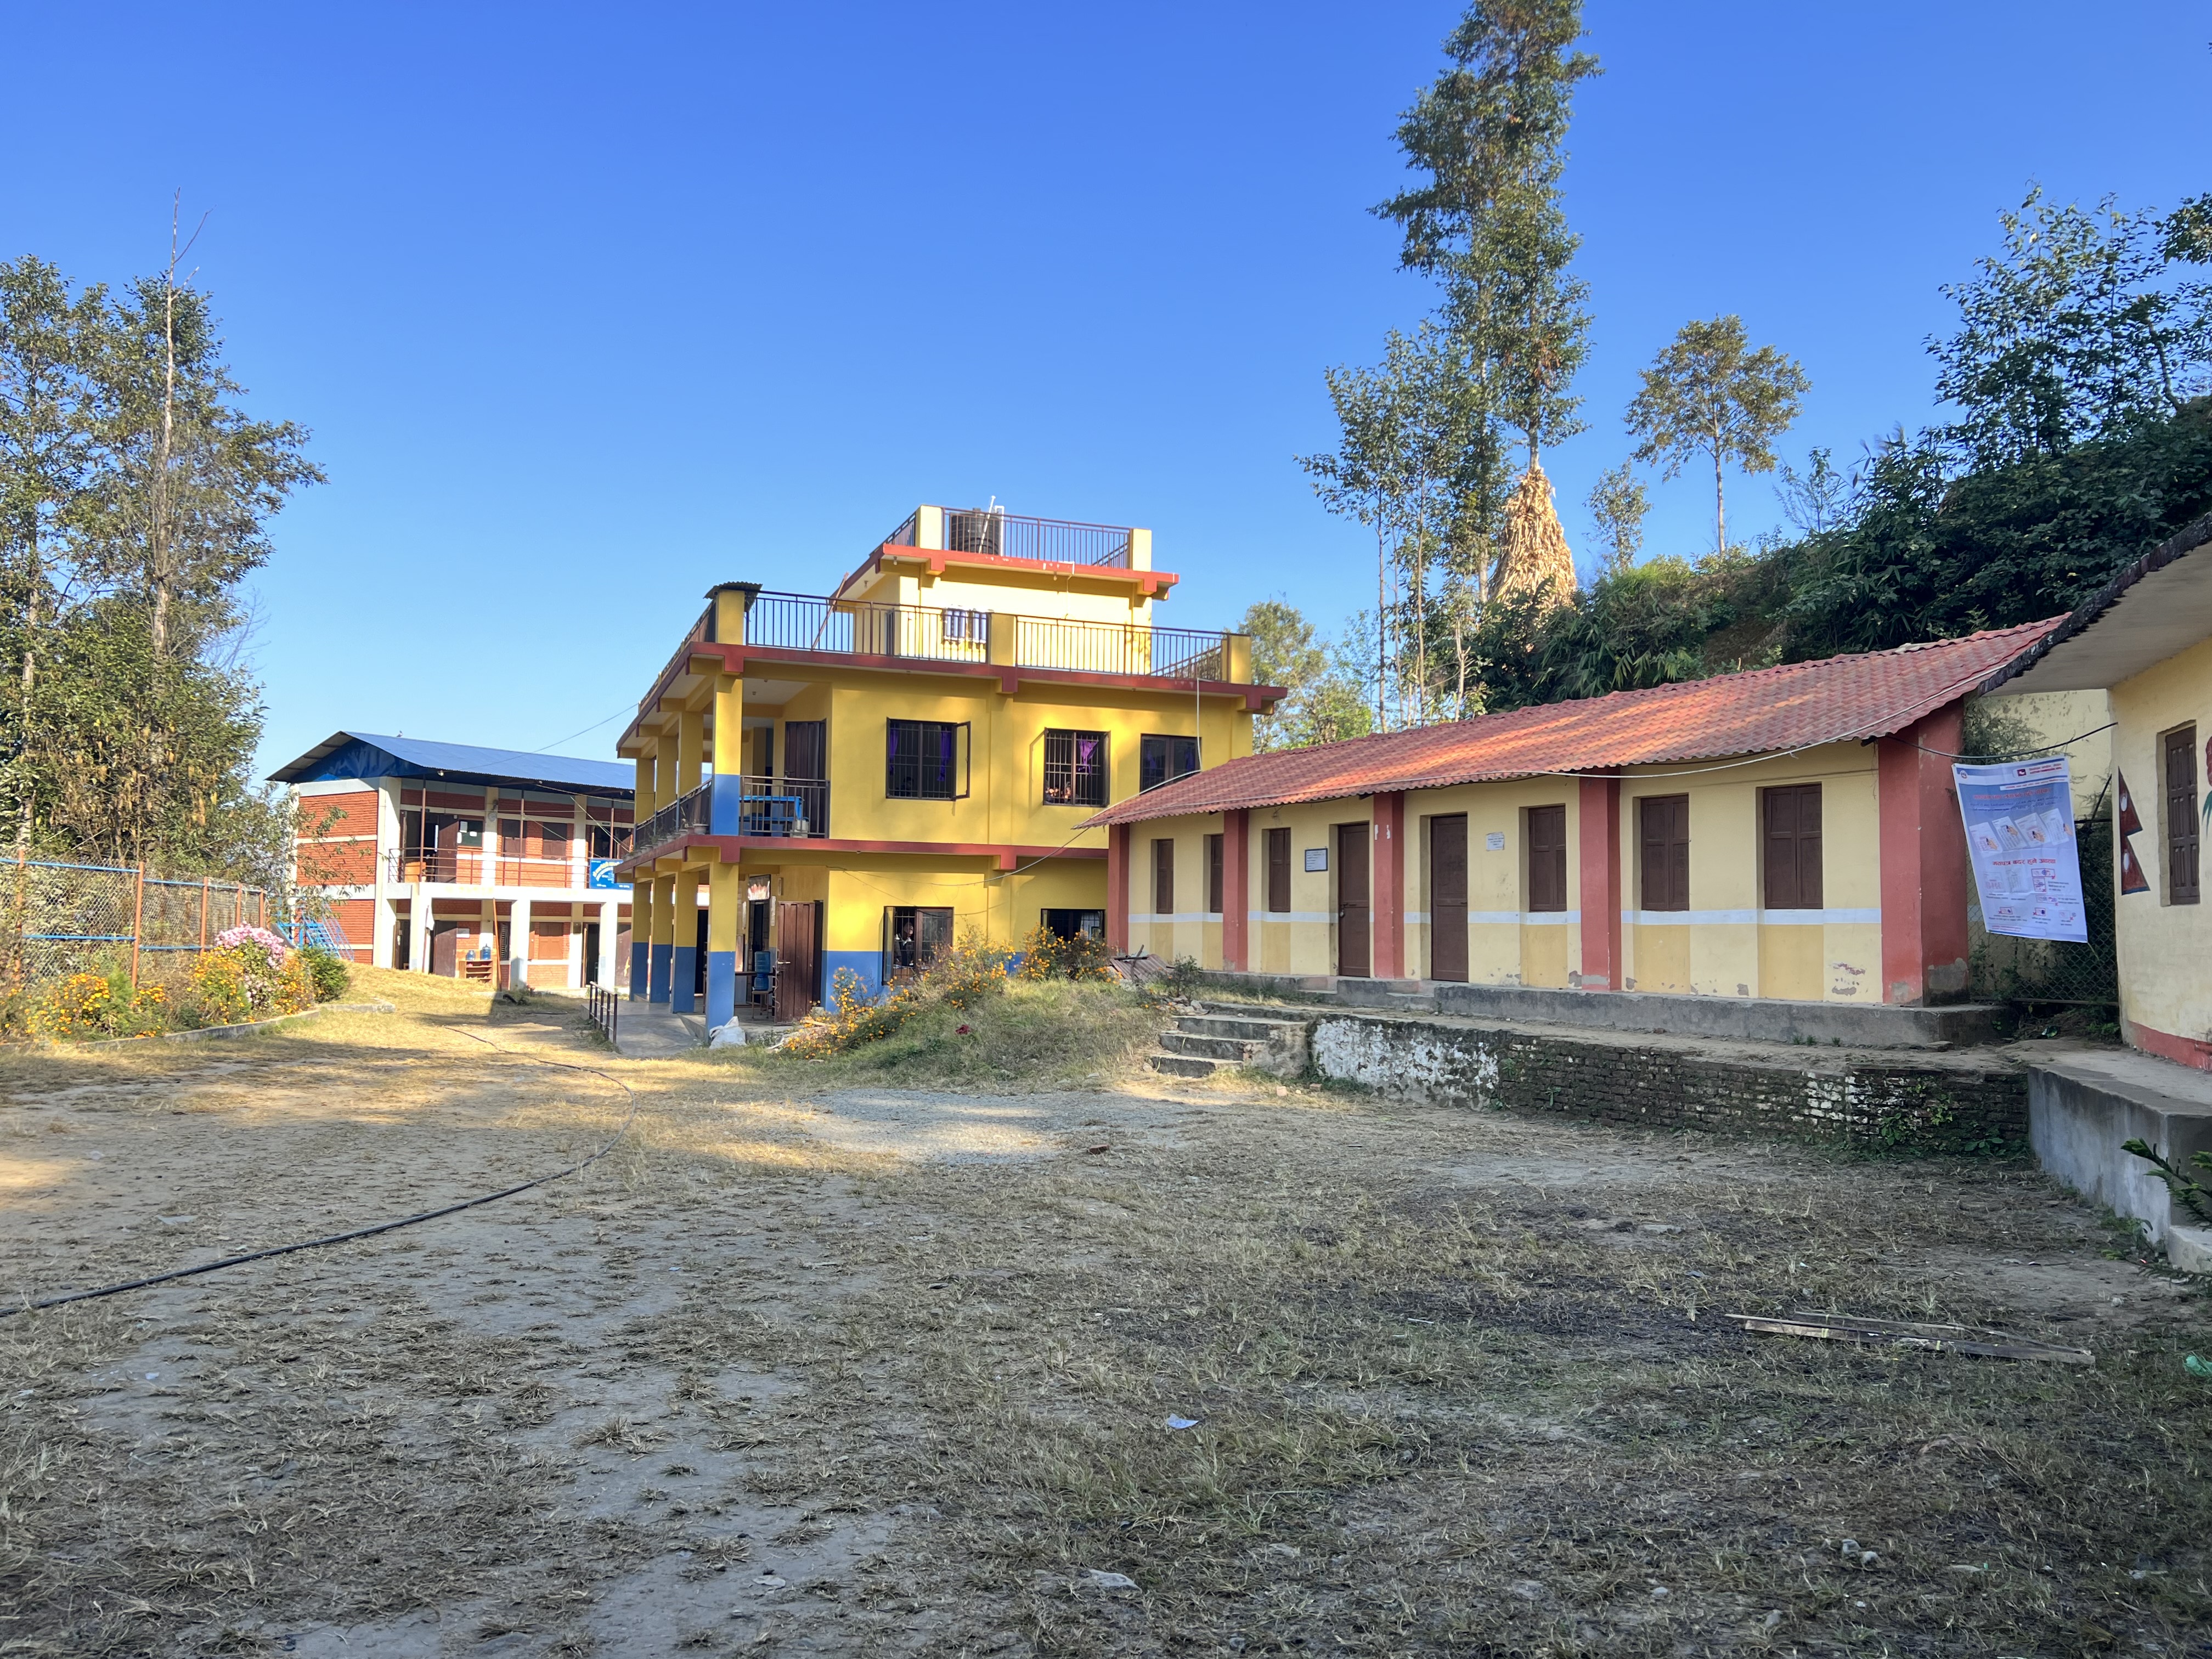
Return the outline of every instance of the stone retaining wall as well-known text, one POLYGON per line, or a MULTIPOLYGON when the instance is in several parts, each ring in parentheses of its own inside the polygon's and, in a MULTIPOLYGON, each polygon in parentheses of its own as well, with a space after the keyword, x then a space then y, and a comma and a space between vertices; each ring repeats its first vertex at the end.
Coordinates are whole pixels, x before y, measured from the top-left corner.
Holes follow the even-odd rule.
POLYGON ((1316 1019, 1312 1037, 1313 1060, 1323 1076, 1439 1103, 1503 1107, 1645 1127, 1708 1129, 1823 1141, 1845 1140, 1893 1149, 1984 1153, 2024 1152, 2028 1126, 2026 1069, 2001 1060, 1978 1066, 1966 1057, 1914 1062, 1901 1054, 1817 1056, 1704 1051, 1695 1042, 1653 1043, 1431 1020, 1330 1013, 1316 1019))

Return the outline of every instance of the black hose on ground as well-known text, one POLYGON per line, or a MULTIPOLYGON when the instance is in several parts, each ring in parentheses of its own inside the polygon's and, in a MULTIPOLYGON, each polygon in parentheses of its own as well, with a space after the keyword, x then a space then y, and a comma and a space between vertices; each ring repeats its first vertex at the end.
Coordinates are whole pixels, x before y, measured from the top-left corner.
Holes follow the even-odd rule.
POLYGON ((0 1308, 0 1318, 79 1302, 101 1298, 283 1255, 356 1241, 446 1217, 509 1198, 577 1173, 600 1161, 629 1134, 640 1105, 636 1093, 618 1079, 594 1067, 520 1054, 464 1029, 460 1034, 505 1054, 534 1064, 583 1072, 620 1087, 629 1099, 629 1110, 613 1137, 590 1155, 568 1167, 494 1193, 486 1194, 430 1211, 339 1233, 289 1243, 131 1280, 0 1308))

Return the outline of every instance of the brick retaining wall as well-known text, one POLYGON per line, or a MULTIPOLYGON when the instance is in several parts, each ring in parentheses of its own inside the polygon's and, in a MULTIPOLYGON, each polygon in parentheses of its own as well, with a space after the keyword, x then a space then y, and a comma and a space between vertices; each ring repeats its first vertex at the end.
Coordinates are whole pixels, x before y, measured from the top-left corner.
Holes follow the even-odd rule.
POLYGON ((1641 1127, 1706 1129, 1824 1141, 1843 1140, 1893 1149, 1990 1153, 2024 1152, 2028 1132, 2026 1069, 2002 1060, 1954 1056, 1908 1059, 1899 1051, 1814 1057, 1817 1051, 1718 1052, 1685 1040, 1662 1043, 1436 1020, 1328 1013, 1315 1021, 1313 1060, 1323 1075, 1443 1103, 1492 1105, 1641 1127))

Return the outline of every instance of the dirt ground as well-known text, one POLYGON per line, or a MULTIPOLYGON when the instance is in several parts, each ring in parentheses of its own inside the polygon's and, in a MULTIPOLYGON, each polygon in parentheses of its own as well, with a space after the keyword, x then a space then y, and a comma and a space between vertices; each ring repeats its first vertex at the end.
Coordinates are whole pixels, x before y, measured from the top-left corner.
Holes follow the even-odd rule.
POLYGON ((2212 1306, 2025 1166, 1852 1160, 1815 1150, 1622 1132, 1297 1088, 1181 1086, 1131 1075, 1083 1092, 796 1091, 707 1056, 640 1063, 611 1057, 563 1006, 495 1009, 456 988, 370 975, 399 1014, 331 1016, 250 1042, 143 1043, 0 1056, 0 1293, 21 1302, 422 1210, 562 1167, 628 1128, 589 1170, 513 1200, 398 1232, 0 1323, 0 1655, 1110 1654, 2212 1654, 2212 1392, 2180 1360, 2212 1351, 2212 1306), (1747 1336, 1721 1315, 1804 1308, 1980 1323, 2094 1349, 2089 1369, 1747 1336))

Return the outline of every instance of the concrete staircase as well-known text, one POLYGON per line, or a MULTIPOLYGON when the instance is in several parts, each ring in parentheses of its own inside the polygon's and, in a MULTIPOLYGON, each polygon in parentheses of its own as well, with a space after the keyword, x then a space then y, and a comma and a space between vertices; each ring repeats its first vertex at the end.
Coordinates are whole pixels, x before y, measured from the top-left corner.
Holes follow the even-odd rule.
POLYGON ((1209 1008, 1206 1012, 1180 1016, 1175 1028, 1161 1034, 1161 1049, 1148 1057, 1151 1068, 1164 1075, 1205 1078, 1224 1067, 1249 1066, 1291 1076, 1304 1070, 1309 1052, 1309 1026, 1303 1019, 1278 1018, 1257 1010, 1209 1008))

